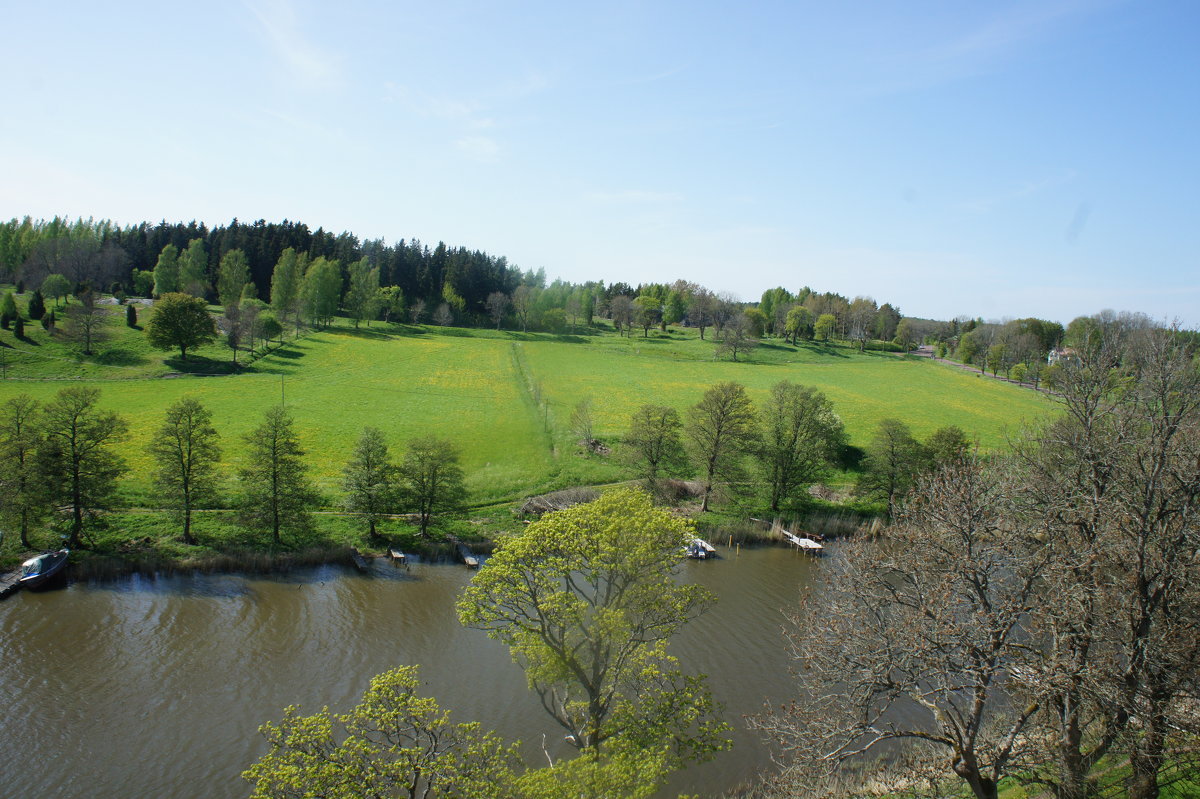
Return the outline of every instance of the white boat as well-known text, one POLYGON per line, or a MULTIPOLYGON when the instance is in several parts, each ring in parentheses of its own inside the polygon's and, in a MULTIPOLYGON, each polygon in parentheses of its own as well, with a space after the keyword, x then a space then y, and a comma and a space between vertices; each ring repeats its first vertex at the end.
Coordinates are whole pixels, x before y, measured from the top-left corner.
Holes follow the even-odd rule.
POLYGON ((687 557, 694 559, 707 559, 717 557, 716 549, 710 543, 698 538, 693 538, 686 548, 685 553, 687 557))

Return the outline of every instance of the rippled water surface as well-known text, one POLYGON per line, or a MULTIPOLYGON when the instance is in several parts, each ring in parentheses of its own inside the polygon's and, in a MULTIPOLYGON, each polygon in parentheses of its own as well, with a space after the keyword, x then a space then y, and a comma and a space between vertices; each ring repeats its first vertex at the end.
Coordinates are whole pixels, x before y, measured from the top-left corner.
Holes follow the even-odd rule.
MULTIPOLYGON (((426 689, 460 721, 477 720, 511 738, 521 738, 538 757, 544 734, 552 752, 561 748, 561 732, 546 716, 503 646, 457 624, 453 602, 472 574, 459 566, 415 564, 407 571, 378 560, 371 576, 350 575, 332 566, 278 579, 202 575, 159 579, 140 577, 37 594, 25 592, 0 603, 0 692, 6 720, 0 731, 0 774, 9 788, 19 783, 25 796, 88 797, 106 796, 235 797, 249 793, 239 773, 266 749, 256 728, 294 703, 311 712, 325 705, 340 711, 352 706, 372 676, 397 664, 420 664, 426 689)), ((748 779, 770 763, 757 737, 745 731, 741 716, 788 695, 789 679, 782 638, 783 608, 794 605, 815 564, 789 550, 766 548, 735 553, 722 550, 721 560, 685 563, 680 578, 706 585, 719 596, 718 604, 681 634, 671 649, 689 669, 705 672, 736 730, 734 750, 676 777, 670 788, 712 795, 748 779)))

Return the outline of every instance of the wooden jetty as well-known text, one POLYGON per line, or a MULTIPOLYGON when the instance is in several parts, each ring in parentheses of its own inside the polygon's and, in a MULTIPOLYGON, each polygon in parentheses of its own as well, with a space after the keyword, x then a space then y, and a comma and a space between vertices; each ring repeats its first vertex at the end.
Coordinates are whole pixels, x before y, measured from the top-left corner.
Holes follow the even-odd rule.
POLYGON ((824 549, 823 545, 809 538, 798 536, 786 530, 781 530, 782 534, 789 543, 795 546, 800 550, 812 554, 820 554, 824 549))
POLYGON ((408 556, 398 548, 393 547, 388 549, 388 556, 392 563, 398 565, 402 564, 407 565, 408 561, 408 556))
POLYGON ((369 572, 370 566, 368 559, 356 549, 352 548, 350 551, 351 561, 355 569, 364 574, 369 572))
POLYGON ((465 544, 455 537, 454 541, 457 554, 465 565, 470 569, 477 569, 481 565, 478 556, 465 544))
POLYGON ((19 580, 21 576, 21 570, 17 569, 0 575, 0 599, 6 598, 17 592, 21 587, 19 580))

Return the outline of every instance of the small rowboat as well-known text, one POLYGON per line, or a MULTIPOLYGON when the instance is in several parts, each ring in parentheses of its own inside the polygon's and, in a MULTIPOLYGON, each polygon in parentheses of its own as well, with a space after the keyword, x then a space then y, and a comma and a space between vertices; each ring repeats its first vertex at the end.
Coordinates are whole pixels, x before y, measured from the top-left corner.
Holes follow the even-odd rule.
POLYGON ((19 584, 24 588, 33 590, 45 585, 62 573, 68 562, 69 550, 64 548, 54 552, 47 552, 27 560, 23 563, 19 584))

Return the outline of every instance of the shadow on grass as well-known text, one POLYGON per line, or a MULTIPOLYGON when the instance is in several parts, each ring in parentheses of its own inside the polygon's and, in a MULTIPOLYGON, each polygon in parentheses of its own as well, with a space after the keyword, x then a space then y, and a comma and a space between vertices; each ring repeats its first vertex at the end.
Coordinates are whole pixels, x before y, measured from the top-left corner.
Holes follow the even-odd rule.
POLYGON ((193 356, 186 361, 177 356, 164 359, 163 363, 174 371, 183 374, 212 375, 220 375, 229 374, 235 371, 233 365, 229 360, 223 359, 218 360, 205 356, 193 356))
POLYGON ((109 366, 137 366, 147 364, 150 360, 143 355, 124 348, 113 348, 94 356, 93 361, 98 364, 109 366))
POLYGON ((322 331, 331 334, 365 339, 384 340, 393 338, 395 333, 379 327, 369 328, 364 326, 359 328, 345 327, 332 328, 322 331))

